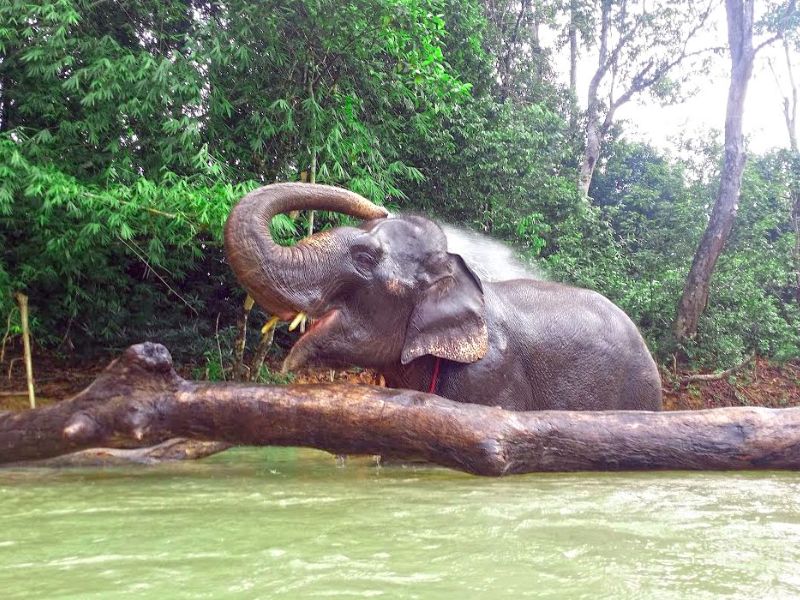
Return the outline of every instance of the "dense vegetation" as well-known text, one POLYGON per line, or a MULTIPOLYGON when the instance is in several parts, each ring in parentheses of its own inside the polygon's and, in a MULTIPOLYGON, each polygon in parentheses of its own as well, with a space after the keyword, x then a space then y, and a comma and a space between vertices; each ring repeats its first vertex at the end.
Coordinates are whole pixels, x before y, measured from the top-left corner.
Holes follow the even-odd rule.
MULTIPOLYGON (((625 137, 625 123, 609 126, 587 200, 577 184, 585 144, 574 93, 555 81, 556 55, 566 50, 568 31, 579 30, 583 46, 593 46, 594 3, 518 2, 463 0, 281 0, 244 1, 6 0, 0 6, 0 315, 15 330, 18 318, 12 293, 20 290, 29 295, 36 343, 67 353, 116 348, 147 337, 161 341, 188 358, 216 353, 216 331, 229 353, 235 314, 244 297, 221 258, 221 229, 231 205, 250 188, 277 180, 297 180, 312 171, 317 182, 346 186, 375 200, 469 226, 515 244, 555 279, 597 289, 622 306, 641 327, 658 357, 665 362, 677 351, 698 365, 729 366, 751 351, 780 360, 800 356, 800 327, 792 204, 800 178, 796 149, 751 156, 746 166, 737 220, 712 282, 712 290, 695 339, 678 345, 670 333, 681 291, 716 192, 723 151, 708 140, 688 140, 680 155, 666 155, 625 137), (549 48, 540 43, 539 27, 558 32, 549 48)), ((307 232, 307 216, 275 220, 276 233, 287 239, 307 232)), ((678 92, 659 80, 661 97, 678 92)), ((324 215, 316 228, 335 222, 336 215, 324 215)))

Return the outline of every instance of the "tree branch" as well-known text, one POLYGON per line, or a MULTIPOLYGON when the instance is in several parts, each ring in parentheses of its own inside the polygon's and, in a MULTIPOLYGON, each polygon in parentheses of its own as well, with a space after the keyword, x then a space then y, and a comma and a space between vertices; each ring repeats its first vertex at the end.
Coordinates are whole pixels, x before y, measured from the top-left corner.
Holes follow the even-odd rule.
POLYGON ((143 262, 147 269, 155 275, 167 288, 175 296, 188 308, 193 312, 195 316, 198 316, 198 311, 166 281, 150 263, 145 256, 143 251, 137 251, 134 241, 129 242, 117 234, 117 239, 121 242, 138 258, 143 262))
POLYGON ((632 28, 623 36, 620 39, 612 51, 610 56, 607 56, 607 43, 608 29, 609 25, 607 20, 610 16, 604 12, 603 21, 603 25, 601 25, 601 45, 598 69, 595 73, 590 82, 589 89, 589 97, 591 103, 591 98, 595 97, 600 83, 612 64, 616 64, 620 53, 629 40, 634 36, 641 22, 637 20, 632 28))
POLYGON ((753 51, 754 57, 761 49, 784 37, 789 20, 797 10, 796 0, 790 0, 787 4, 783 13, 777 20, 776 33, 769 38, 761 42, 753 51))
POLYGON ((755 352, 748 355, 742 362, 730 368, 718 373, 702 374, 695 374, 683 377, 680 380, 681 383, 688 383, 704 381, 714 381, 723 379, 739 371, 752 361, 755 357, 755 352))
POLYGON ((705 48, 691 52, 687 51, 689 43, 700 30, 704 27, 714 3, 709 2, 695 25, 684 38, 681 51, 673 60, 662 63, 651 77, 646 78, 647 73, 655 66, 651 59, 632 79, 631 86, 615 101, 611 102, 614 111, 627 102, 636 94, 652 86, 662 79, 676 66, 688 58, 707 53, 714 48, 705 48))
POLYGON ((787 39, 783 38, 783 44, 791 96, 784 97, 784 113, 790 144, 790 148, 794 153, 798 153, 798 145, 797 138, 796 123, 798 100, 798 88, 795 80, 789 47, 787 39))

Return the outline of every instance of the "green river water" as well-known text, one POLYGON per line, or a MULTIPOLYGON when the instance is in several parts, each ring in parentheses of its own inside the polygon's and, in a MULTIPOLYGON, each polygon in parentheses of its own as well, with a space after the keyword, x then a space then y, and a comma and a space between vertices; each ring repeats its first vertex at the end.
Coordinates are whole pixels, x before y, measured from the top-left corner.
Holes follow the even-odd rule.
POLYGON ((431 466, 376 466, 366 458, 339 463, 328 454, 299 449, 237 449, 199 462, 140 467, 93 469, 0 469, 0 599, 25 598, 455 598, 800 598, 800 473, 538 474, 497 479, 478 478, 431 466))

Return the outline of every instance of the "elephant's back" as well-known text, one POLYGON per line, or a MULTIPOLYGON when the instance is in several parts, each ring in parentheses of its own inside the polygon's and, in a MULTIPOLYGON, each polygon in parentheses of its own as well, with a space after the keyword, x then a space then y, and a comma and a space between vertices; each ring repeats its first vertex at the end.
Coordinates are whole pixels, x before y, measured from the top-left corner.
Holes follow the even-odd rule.
POLYGON ((661 410, 661 385, 658 370, 645 342, 634 323, 619 307, 597 292, 547 281, 517 280, 486 284, 488 319, 493 322, 490 328, 506 339, 498 341, 509 348, 509 360, 513 360, 513 353, 526 358, 525 371, 532 388, 531 409, 598 410, 612 409, 627 410, 661 410))

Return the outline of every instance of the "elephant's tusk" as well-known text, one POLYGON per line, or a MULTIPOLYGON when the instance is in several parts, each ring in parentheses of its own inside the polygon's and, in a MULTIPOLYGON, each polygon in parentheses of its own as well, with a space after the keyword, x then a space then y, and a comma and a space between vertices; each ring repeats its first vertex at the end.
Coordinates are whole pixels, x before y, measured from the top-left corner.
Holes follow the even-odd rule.
POLYGON ((305 322, 307 319, 306 313, 302 312, 298 312, 294 319, 289 326, 288 330, 293 331, 301 324, 301 331, 305 331, 305 322))

